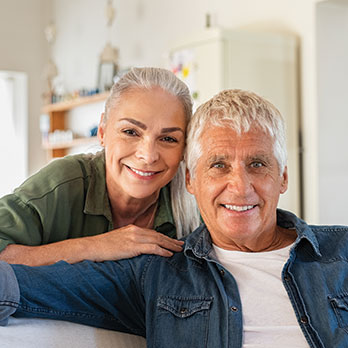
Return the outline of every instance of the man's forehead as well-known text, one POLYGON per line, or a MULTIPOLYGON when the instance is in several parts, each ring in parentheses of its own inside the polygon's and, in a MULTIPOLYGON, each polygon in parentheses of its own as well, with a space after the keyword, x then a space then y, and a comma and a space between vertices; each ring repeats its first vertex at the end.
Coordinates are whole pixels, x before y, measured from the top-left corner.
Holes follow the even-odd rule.
POLYGON ((224 160, 228 160, 234 157, 236 150, 240 152, 241 150, 245 158, 272 157, 273 155, 273 139, 269 134, 260 129, 251 129, 250 131, 238 133, 235 130, 228 126, 223 127, 213 126, 206 130, 200 140, 202 153, 205 160, 213 161, 224 160))

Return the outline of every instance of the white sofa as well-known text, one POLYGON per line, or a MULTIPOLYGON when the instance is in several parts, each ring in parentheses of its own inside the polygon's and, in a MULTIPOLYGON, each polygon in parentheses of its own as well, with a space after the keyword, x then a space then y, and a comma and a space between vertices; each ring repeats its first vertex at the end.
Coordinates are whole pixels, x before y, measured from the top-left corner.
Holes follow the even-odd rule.
POLYGON ((144 338, 137 336, 102 329, 94 328, 83 325, 59 321, 43 319, 19 319, 11 317, 7 326, 4 327, 0 326, 0 347, 3 348, 146 348, 146 342, 144 338))

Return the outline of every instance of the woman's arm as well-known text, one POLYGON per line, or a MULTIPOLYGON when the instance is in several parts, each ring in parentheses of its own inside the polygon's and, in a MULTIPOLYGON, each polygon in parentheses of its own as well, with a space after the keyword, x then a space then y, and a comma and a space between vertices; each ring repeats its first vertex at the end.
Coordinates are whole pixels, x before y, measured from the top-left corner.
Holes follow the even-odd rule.
POLYGON ((150 229, 141 228, 134 225, 130 225, 99 235, 88 237, 76 238, 39 246, 29 246, 14 244, 8 245, 0 254, 0 260, 4 261, 11 264, 22 264, 30 266, 34 266, 49 265, 62 260, 72 264, 85 260, 97 261, 117 260, 134 257, 143 254, 154 254, 166 257, 172 256, 174 252, 180 252, 182 249, 183 242, 169 237, 163 234, 150 229))

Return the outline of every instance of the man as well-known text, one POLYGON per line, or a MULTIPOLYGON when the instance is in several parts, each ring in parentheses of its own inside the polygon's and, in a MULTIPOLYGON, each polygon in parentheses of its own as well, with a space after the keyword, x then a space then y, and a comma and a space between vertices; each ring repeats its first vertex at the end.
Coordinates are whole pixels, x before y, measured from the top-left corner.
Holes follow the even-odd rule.
POLYGON ((186 238, 184 251, 168 259, 152 255, 116 262, 93 263, 88 261, 73 265, 61 262, 51 266, 33 268, 2 263, 0 274, 0 320, 5 320, 13 312, 15 316, 38 317, 66 320, 146 336, 148 347, 342 347, 348 347, 348 288, 347 245, 348 227, 309 226, 291 213, 276 209, 279 195, 287 190, 287 173, 284 128, 280 114, 274 106, 255 94, 238 90, 222 91, 198 109, 189 127, 186 158, 188 167, 186 188, 196 197, 204 224, 186 238))

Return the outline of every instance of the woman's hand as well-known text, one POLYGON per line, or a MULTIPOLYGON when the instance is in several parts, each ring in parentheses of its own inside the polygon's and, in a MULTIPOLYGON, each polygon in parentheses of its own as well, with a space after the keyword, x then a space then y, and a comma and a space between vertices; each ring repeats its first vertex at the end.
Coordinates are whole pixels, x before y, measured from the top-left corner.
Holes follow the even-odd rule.
POLYGON ((181 252, 184 242, 173 239, 163 234, 151 229, 142 228, 134 225, 128 225, 96 236, 83 238, 87 248, 93 256, 91 259, 95 261, 116 260, 135 257, 141 254, 154 254, 166 257, 172 256, 174 252, 181 252))

